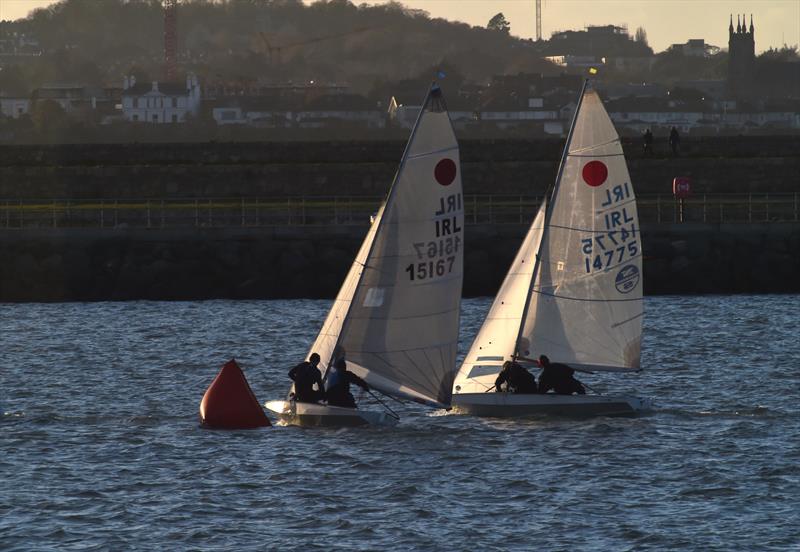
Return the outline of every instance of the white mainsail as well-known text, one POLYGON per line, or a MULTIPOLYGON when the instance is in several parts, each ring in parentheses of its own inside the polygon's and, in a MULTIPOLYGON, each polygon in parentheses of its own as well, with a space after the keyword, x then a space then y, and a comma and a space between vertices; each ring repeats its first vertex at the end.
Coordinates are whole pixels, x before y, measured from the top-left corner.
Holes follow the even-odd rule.
POLYGON ((538 254, 538 259, 528 277, 527 288, 515 285, 506 290, 507 279, 457 376, 455 384, 457 392, 480 392, 490 387, 503 361, 515 357, 530 358, 545 354, 554 362, 563 362, 577 368, 617 371, 639 370, 643 308, 640 230, 634 193, 618 136, 596 91, 584 89, 569 135, 560 172, 547 205, 537 216, 515 262, 516 267, 525 248, 538 254), (498 324, 497 301, 509 302, 518 314, 515 323, 498 324), (527 243, 532 234, 540 236, 536 246, 527 243), (511 289, 518 297, 513 300, 505 296, 511 289), (523 310, 517 306, 520 300, 524 305, 523 310))
POLYGON ((521 335, 528 340, 530 353, 520 350, 522 356, 545 354, 553 361, 566 363, 579 368, 622 371, 639 369, 643 310, 641 237, 635 198, 619 138, 598 94, 588 89, 582 97, 567 146, 560 179, 555 183, 540 252, 540 261, 521 335))
POLYGON ((369 385, 387 393, 439 406, 449 405, 456 359, 463 274, 463 198, 458 147, 440 89, 435 85, 429 92, 411 136, 389 195, 374 221, 318 337, 310 351, 321 355, 321 369, 326 370, 333 357, 343 351, 350 370, 365 379, 369 385))

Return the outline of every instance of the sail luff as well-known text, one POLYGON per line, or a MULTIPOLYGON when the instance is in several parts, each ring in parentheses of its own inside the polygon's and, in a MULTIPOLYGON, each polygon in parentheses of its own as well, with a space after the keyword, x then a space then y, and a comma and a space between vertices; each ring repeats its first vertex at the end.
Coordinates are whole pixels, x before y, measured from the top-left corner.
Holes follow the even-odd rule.
POLYGON ((408 142, 375 232, 374 242, 370 245, 365 268, 359 276, 335 348, 347 361, 348 367, 372 387, 386 393, 440 406, 449 404, 457 352, 459 309, 463 276, 463 203, 458 146, 440 90, 434 84, 428 92, 408 142))
MULTIPOLYGON (((410 148, 416 134, 425 109, 430 99, 431 93, 436 86, 434 82, 427 92, 421 108, 404 149, 402 157, 385 200, 381 206, 380 213, 382 215, 387 211, 393 196, 399 176, 401 175, 407 159, 410 148)), ((372 253, 375 243, 375 239, 380 232, 384 217, 380 216, 374 223, 376 225, 369 248, 365 257, 365 263, 353 289, 354 293, 359 287, 367 268, 367 263, 372 253)), ((326 377, 331 365, 335 361, 333 357, 341 344, 341 336, 345 333, 350 313, 352 309, 353 302, 351 297, 350 303, 346 312, 335 343, 331 353, 324 376, 326 377)))
POLYGON ((533 292, 537 276, 541 262, 541 247, 545 242, 547 236, 552 210, 553 201, 557 194, 562 177, 578 116, 589 80, 585 79, 582 87, 570 127, 560 162, 559 169, 557 176, 552 186, 549 194, 545 213, 543 230, 539 245, 536 250, 536 254, 535 261, 521 317, 517 336, 514 347, 513 358, 515 361, 520 355, 520 343, 526 322, 533 292))

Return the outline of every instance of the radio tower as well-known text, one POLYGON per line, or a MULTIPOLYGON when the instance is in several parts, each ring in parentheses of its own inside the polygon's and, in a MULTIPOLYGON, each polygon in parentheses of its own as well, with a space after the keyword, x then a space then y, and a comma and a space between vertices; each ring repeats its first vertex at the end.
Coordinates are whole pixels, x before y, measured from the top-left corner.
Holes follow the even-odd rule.
POLYGON ((537 42, 542 40, 541 12, 541 0, 536 0, 535 4, 536 14, 536 38, 537 42))
POLYGON ((167 81, 174 81, 176 77, 176 62, 177 40, 177 4, 178 0, 163 0, 164 14, 164 68, 165 76, 167 81))

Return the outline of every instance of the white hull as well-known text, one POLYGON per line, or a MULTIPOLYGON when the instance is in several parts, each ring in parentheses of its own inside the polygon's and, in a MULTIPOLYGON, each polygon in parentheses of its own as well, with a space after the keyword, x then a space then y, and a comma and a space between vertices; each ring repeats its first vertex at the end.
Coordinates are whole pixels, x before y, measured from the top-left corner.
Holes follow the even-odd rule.
POLYGON ((291 401, 276 400, 265 403, 265 407, 283 422, 289 425, 295 425, 307 427, 335 427, 373 425, 395 425, 398 421, 384 412, 363 410, 350 408, 331 406, 315 403, 307 403, 291 401))
POLYGON ((617 416, 634 415, 653 408, 651 399, 629 396, 580 395, 536 394, 490 393, 472 393, 454 394, 452 398, 453 409, 459 412, 476 416, 493 417, 513 417, 533 415, 577 416, 617 416))

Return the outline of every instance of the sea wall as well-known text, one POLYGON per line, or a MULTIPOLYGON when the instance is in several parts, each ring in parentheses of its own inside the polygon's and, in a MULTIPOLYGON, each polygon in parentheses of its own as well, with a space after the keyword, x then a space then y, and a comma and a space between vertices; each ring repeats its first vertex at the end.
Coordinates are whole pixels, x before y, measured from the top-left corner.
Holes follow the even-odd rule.
MULTIPOLYGON (((87 199, 326 196, 382 196, 387 191, 405 144, 395 141, 366 142, 303 142, 61 145, 49 146, 0 146, 0 200, 31 199, 87 199)), ((623 141, 634 186, 639 194, 671 193, 671 180, 676 176, 691 176, 696 193, 797 192, 800 169, 800 136, 734 137, 684 139, 679 157, 670 156, 665 143, 657 143, 656 156, 643 158, 639 141, 623 141)), ((466 140, 460 144, 465 194, 514 194, 539 195, 554 181, 563 143, 561 139, 532 140, 466 140)))
MULTIPOLYGON (((220 229, 89 229, 0 231, 0 301, 63 301, 161 299, 169 300, 225 298, 248 299, 273 298, 334 298, 366 231, 366 226, 339 226, 335 227, 288 227, 220 229)), ((800 292, 800 223, 776 223, 772 224, 691 224, 643 225, 644 283, 646 294, 703 293, 800 292)), ((471 225, 466 228, 464 296, 494 296, 526 231, 525 225, 471 225)))

